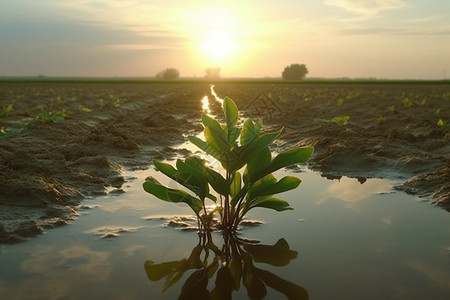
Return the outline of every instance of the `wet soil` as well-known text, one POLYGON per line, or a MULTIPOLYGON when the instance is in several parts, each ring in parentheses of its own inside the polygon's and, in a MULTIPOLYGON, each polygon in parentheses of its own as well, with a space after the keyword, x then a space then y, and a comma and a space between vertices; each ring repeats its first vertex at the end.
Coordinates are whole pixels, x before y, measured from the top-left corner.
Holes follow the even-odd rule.
POLYGON ((398 179, 403 183, 395 188, 422 197, 450 212, 450 85, 317 85, 271 85, 235 85, 218 85, 215 90, 220 95, 226 95, 236 100, 239 107, 245 108, 245 114, 253 118, 262 117, 265 124, 275 128, 284 127, 280 147, 285 148, 295 146, 314 145, 315 152, 308 166, 320 172, 325 176, 338 179, 342 176, 357 177, 363 183, 366 178, 381 178, 398 179))
MULTIPOLYGON (((220 106, 211 99, 209 84, 118 84, 14 84, 0 83, 0 126, 3 130, 0 140, 0 243, 18 242, 52 227, 66 224, 77 217, 77 208, 83 199, 110 192, 119 194, 124 180, 121 169, 143 169, 149 167, 152 159, 165 159, 187 153, 174 147, 185 140, 184 135, 203 130, 200 121, 203 96, 210 95, 211 110, 219 114, 220 106), (7 114, 5 107, 12 103, 14 109, 7 114)), ((450 128, 450 85, 310 85, 232 84, 218 83, 214 89, 220 97, 228 96, 235 100, 244 115, 256 118, 262 117, 269 129, 285 128, 277 147, 281 149, 294 146, 313 145, 316 151, 308 166, 331 178, 343 176, 358 177, 362 183, 368 177, 400 179, 404 183, 396 188, 421 196, 450 211, 450 128), (337 117, 349 116, 348 120, 337 117)))
POLYGON ((152 159, 163 159, 172 157, 178 153, 172 146, 184 140, 183 134, 203 129, 198 122, 201 111, 201 99, 210 86, 135 85, 131 84, 120 85, 86 84, 65 85, 59 84, 16 84, 10 85, 2 84, 0 88, 0 107, 13 103, 13 111, 1 120, 5 133, 15 129, 21 132, 0 139, 0 242, 16 242, 40 233, 45 229, 64 224, 77 217, 76 208, 84 198, 112 192, 119 193, 124 180, 121 174, 121 168, 134 169, 148 168, 152 159), (45 112, 61 112, 63 109, 70 115, 62 120, 28 121, 45 112))

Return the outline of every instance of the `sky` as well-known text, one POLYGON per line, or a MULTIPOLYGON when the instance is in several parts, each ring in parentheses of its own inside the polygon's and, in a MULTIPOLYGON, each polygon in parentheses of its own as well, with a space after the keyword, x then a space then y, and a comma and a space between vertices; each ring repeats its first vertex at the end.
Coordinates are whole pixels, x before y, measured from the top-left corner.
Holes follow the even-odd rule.
POLYGON ((280 77, 284 68, 292 63, 305 64, 309 72, 307 77, 341 78, 434 79, 450 79, 450 0, 306 0, 210 1, 166 0, 162 1, 136 0, 0 0, 0 76, 68 76, 117 77, 152 76, 166 68, 177 68, 182 77, 204 77, 206 67, 221 67, 221 77, 280 77))

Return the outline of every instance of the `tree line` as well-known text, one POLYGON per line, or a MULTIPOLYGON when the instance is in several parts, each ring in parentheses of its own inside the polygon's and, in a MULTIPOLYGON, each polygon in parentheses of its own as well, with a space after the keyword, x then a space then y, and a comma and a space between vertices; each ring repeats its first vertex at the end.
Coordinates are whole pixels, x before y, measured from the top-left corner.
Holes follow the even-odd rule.
MULTIPOLYGON (((299 64, 295 63, 285 67, 281 74, 281 77, 286 80, 299 80, 304 79, 309 72, 305 64, 299 64)), ((175 68, 167 68, 157 73, 155 77, 162 80, 174 80, 180 78, 180 72, 175 68)), ((212 79, 216 79, 220 78, 220 74, 221 70, 219 67, 210 67, 205 70, 205 78, 212 79)))

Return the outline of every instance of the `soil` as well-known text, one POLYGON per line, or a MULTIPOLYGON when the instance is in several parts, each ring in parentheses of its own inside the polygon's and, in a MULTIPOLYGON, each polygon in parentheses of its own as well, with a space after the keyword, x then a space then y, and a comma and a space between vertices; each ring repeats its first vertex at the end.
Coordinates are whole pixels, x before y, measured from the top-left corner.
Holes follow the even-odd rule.
MULTIPOLYGON (((0 128, 4 127, 0 143, 0 243, 13 243, 41 233, 47 228, 66 224, 77 217, 77 208, 85 198, 108 193, 120 193, 124 179, 121 174, 122 169, 144 169, 150 167, 152 159, 169 159, 189 152, 174 147, 185 141, 185 135, 201 131, 202 98, 209 94, 212 111, 220 115, 220 106, 212 100, 209 84, 196 83, 146 84, 100 84, 0 83, 0 128), (12 102, 13 110, 7 114, 4 108, 12 102)), ((402 183, 397 188, 411 194, 416 194, 450 211, 450 89, 449 85, 329 85, 237 84, 217 83, 214 91, 221 97, 230 96, 245 115, 254 118, 262 117, 269 130, 285 127, 282 136, 274 150, 296 146, 313 145, 316 151, 308 166, 330 178, 357 177, 362 182, 369 177, 398 179, 402 183), (335 117, 350 116, 347 121, 335 117)))

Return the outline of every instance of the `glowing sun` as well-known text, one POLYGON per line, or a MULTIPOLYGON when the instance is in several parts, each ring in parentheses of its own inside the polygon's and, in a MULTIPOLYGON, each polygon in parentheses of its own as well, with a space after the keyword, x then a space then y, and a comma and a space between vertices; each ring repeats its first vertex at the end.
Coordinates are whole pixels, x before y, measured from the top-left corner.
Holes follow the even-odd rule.
POLYGON ((230 57, 234 52, 236 48, 236 44, 231 34, 223 30, 213 30, 208 34, 203 42, 202 48, 202 52, 210 59, 216 61, 221 61, 226 59, 230 57))

